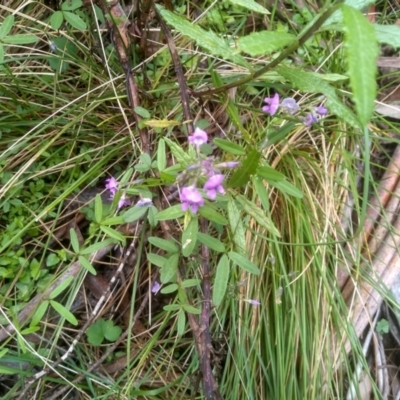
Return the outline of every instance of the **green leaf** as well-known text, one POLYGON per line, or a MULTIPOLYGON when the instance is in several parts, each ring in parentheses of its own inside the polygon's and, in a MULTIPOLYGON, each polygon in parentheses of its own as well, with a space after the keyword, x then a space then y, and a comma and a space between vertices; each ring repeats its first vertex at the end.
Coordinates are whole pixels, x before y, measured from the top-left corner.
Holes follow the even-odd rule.
POLYGON ((114 326, 113 321, 109 320, 103 324, 103 330, 104 336, 107 340, 111 342, 115 342, 120 336, 122 332, 122 329, 118 326, 114 326))
POLYGON ((88 255, 100 250, 101 249, 106 247, 111 244, 116 243, 116 241, 115 240, 111 238, 106 238, 108 239, 103 240, 100 242, 95 243, 85 248, 80 250, 80 254, 83 255, 88 255))
POLYGON ((71 324, 76 326, 78 323, 77 319, 74 316, 69 310, 59 303, 51 299, 50 304, 58 313, 60 315, 71 324))
POLYGON ((50 18, 50 23, 53 30, 59 30, 64 20, 64 17, 62 11, 55 11, 50 18))
POLYGON ((289 182, 285 180, 286 181, 270 181, 268 182, 270 185, 275 187, 283 193, 298 198, 303 198, 303 196, 302 192, 289 182))
POLYGON ((177 328, 177 332, 180 336, 184 334, 185 330, 186 322, 186 316, 184 311, 182 310, 180 310, 178 314, 177 328))
POLYGON ((165 143, 164 139, 160 139, 158 143, 157 156, 157 167, 160 172, 162 172, 166 167, 166 158, 165 143))
POLYGON ((400 27, 396 25, 384 25, 374 24, 375 32, 378 42, 382 44, 387 44, 393 47, 398 49, 400 46, 400 27))
POLYGON ((221 225, 227 225, 228 221, 224 216, 217 211, 211 206, 207 204, 204 205, 204 206, 199 209, 199 214, 210 221, 214 222, 221 225))
POLYGON ((327 102, 326 104, 329 112, 335 114, 354 127, 360 128, 360 124, 353 112, 346 106, 343 103, 338 97, 334 88, 325 81, 317 76, 315 73, 310 73, 299 69, 287 67, 288 66, 280 65, 275 69, 278 73, 293 84, 296 89, 306 92, 313 93, 324 93, 327 97, 327 102))
POLYGON ((101 225, 109 225, 107 226, 116 225, 121 225, 125 222, 122 216, 115 216, 106 219, 102 221, 101 220, 101 225))
POLYGON ((3 45, 0 42, 0 64, 2 64, 4 60, 4 56, 5 54, 3 45))
POLYGON ((41 320, 45 313, 48 307, 50 301, 46 300, 42 302, 36 310, 32 318, 30 325, 32 327, 37 326, 41 320))
POLYGON ((147 253, 147 258, 150 262, 152 264, 160 268, 161 268, 166 264, 167 260, 168 259, 164 257, 157 254, 151 253, 147 253))
POLYGON ((148 153, 144 153, 140 155, 138 162, 135 166, 134 169, 140 172, 146 172, 150 170, 151 168, 151 162, 152 164, 151 158, 148 153))
POLYGON ((195 307, 192 306, 187 304, 185 304, 181 307, 187 312, 193 314, 199 315, 201 312, 200 310, 195 307))
POLYGON ((62 3, 61 8, 64 11, 73 11, 81 7, 82 7, 82 0, 67 0, 62 3))
POLYGON ((220 305, 225 295, 228 284, 229 277, 230 271, 229 261, 227 256, 223 255, 220 259, 217 266, 216 271, 213 289, 212 298, 213 305, 216 306, 220 305))
POLYGON ((270 14, 270 12, 265 8, 253 0, 229 0, 230 3, 234 4, 252 11, 263 14, 270 14))
POLYGON ((246 242, 245 231, 242 220, 240 212, 233 199, 230 196, 227 207, 230 229, 233 235, 233 240, 236 246, 239 251, 244 254, 246 253, 246 242))
POLYGON ((160 212, 156 214, 155 219, 157 221, 162 221, 176 219, 182 217, 185 213, 186 212, 182 210, 182 208, 181 204, 177 204, 173 206, 161 211, 160 212))
POLYGON ((272 53, 285 47, 291 44, 296 40, 296 36, 285 32, 267 31, 263 31, 259 32, 254 32, 246 36, 240 37, 238 41, 240 51, 248 54, 253 57, 261 56, 272 53))
POLYGON ((242 163, 240 167, 236 169, 229 181, 227 185, 230 188, 237 188, 242 186, 246 184, 250 181, 250 177, 255 173, 258 167, 261 154, 256 149, 252 149, 246 158, 242 163))
POLYGON ((70 275, 65 281, 61 282, 61 284, 54 289, 51 293, 49 297, 49 299, 54 299, 60 294, 69 286, 73 279, 72 275, 71 277, 70 275))
POLYGON ((183 35, 188 37, 195 41, 196 44, 206 49, 215 56, 220 56, 223 58, 230 60, 239 65, 246 66, 249 70, 250 67, 246 60, 241 56, 235 53, 233 49, 226 43, 224 39, 218 36, 214 32, 203 30, 199 25, 194 25, 182 17, 175 14, 165 9, 158 4, 155 5, 162 18, 171 25, 183 35))
POLYGON ((71 12, 67 11, 63 11, 64 17, 67 22, 74 28, 78 30, 82 31, 86 30, 87 26, 85 22, 77 15, 71 12))
POLYGON ((104 319, 99 319, 87 329, 86 333, 89 343, 94 346, 98 346, 102 344, 104 340, 104 334, 103 329, 104 319))
POLYGON ((160 272, 160 280, 162 284, 166 284, 172 280, 176 274, 178 267, 178 263, 180 258, 180 254, 176 253, 172 255, 171 255, 166 262, 162 268, 160 272))
POLYGON ((115 239, 116 241, 122 243, 124 246, 126 243, 126 237, 121 233, 107 226, 102 226, 101 224, 100 229, 101 231, 111 238, 115 239))
POLYGON ((150 237, 149 236, 148 241, 155 246, 170 253, 175 253, 179 251, 179 247, 176 244, 172 239, 168 240, 156 237, 150 237))
POLYGON ((219 240, 207 234, 205 234, 201 232, 197 232, 197 238, 199 242, 208 247, 208 248, 217 252, 225 252, 225 247, 223 243, 219 240))
POLYGON ((366 126, 370 120, 374 109, 374 103, 376 96, 376 81, 377 67, 376 62, 379 52, 374 27, 360 12, 353 8, 342 4, 343 18, 346 33, 345 40, 346 50, 350 83, 353 93, 353 98, 360 121, 362 126, 366 126))
POLYGON ((267 139, 263 147, 267 147, 278 142, 282 140, 291 132, 292 132, 296 124, 293 122, 289 122, 277 131, 268 132, 267 135, 267 139))
POLYGON ((269 197, 267 191, 263 182, 261 178, 260 178, 256 176, 254 177, 253 178, 253 185, 258 197, 260 200, 263 207, 265 211, 269 211, 269 197))
POLYGON ((196 215, 192 215, 189 223, 184 230, 182 234, 182 255, 185 257, 189 257, 192 253, 196 245, 196 241, 198 230, 198 219, 196 215))
POLYGON ((176 311, 181 310, 181 306, 177 304, 169 304, 171 305, 167 305, 162 308, 166 311, 176 311))
POLYGON ((37 42, 39 38, 38 37, 34 35, 24 34, 18 34, 10 36, 8 36, 2 40, 4 44, 22 45, 35 43, 37 42))
POLYGON ((80 249, 79 242, 77 235, 74 229, 72 228, 70 228, 70 239, 74 252, 78 254, 80 249))
POLYGON ((55 254, 53 253, 49 255, 46 260, 46 266, 49 267, 56 265, 61 261, 59 257, 55 254))
POLYGON ((82 266, 83 267, 91 273, 91 274, 96 275, 97 275, 97 272, 88 260, 84 257, 80 255, 78 258, 78 259, 82 266))
POLYGON ((135 113, 143 118, 148 119, 152 116, 151 115, 148 110, 142 107, 138 106, 133 108, 135 113))
POLYGON ((4 19, 1 25, 0 26, 0 40, 3 40, 10 32, 14 24, 15 18, 13 14, 11 14, 4 18, 4 19))
POLYGON ((143 207, 135 206, 125 212, 122 216, 123 220, 127 223, 130 223, 139 220, 147 211, 147 207, 143 207))
POLYGON ((256 174, 260 176, 268 181, 270 180, 279 181, 286 179, 286 176, 278 171, 267 165, 257 168, 256 174))
POLYGON ((238 253, 234 252, 229 252, 228 255, 230 259, 240 267, 246 271, 260 276, 261 272, 257 266, 246 257, 238 253))
POLYGON ((96 194, 95 201, 94 215, 95 219, 96 222, 99 223, 101 222, 103 214, 103 208, 101 196, 98 194, 96 194))
POLYGON ((161 293, 166 294, 172 293, 177 290, 178 290, 179 286, 175 283, 166 286, 161 289, 161 293))
POLYGON ((188 279, 183 281, 182 281, 180 285, 182 288, 186 288, 193 287, 200 285, 201 281, 200 279, 188 279))
MULTIPOLYGON (((255 204, 242 195, 237 195, 236 199, 242 206, 245 212, 255 219, 257 223, 265 228, 270 232, 279 237, 280 237, 279 231, 278 231, 273 222, 270 218, 268 218, 264 211, 263 211, 255 204)), ((280 183, 282 182, 277 182, 280 183)))
POLYGON ((173 155, 177 160, 178 162, 183 164, 186 165, 191 164, 192 160, 190 156, 187 152, 182 149, 182 147, 177 144, 169 139, 165 137, 164 139, 166 143, 170 149, 173 155))
POLYGON ((243 147, 237 144, 224 139, 215 138, 214 140, 213 138, 213 143, 221 149, 231 154, 236 155, 245 155, 246 153, 243 147))

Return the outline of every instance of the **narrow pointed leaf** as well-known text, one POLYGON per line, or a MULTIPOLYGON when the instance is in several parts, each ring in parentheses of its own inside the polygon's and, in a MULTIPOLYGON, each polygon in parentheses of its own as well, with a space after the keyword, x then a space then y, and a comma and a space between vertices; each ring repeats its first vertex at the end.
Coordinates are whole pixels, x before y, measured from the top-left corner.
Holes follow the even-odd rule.
POLYGON ((246 257, 238 253, 234 252, 229 252, 228 255, 230 259, 234 262, 240 267, 246 271, 257 275, 260 275, 261 273, 260 269, 252 262, 246 257))
POLYGON ((229 278, 230 269, 228 257, 224 254, 220 259, 217 266, 214 283, 212 297, 213 305, 216 306, 220 305, 225 295, 228 284, 229 278))

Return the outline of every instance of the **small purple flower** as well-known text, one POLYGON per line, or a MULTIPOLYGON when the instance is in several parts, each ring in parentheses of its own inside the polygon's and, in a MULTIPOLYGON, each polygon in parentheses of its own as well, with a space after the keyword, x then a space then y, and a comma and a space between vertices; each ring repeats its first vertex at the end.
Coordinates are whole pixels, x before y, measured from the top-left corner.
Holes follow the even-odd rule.
POLYGON ((191 134, 188 138, 189 143, 190 143, 194 145, 198 148, 203 144, 207 142, 208 141, 208 137, 206 132, 201 129, 197 127, 192 135, 191 134))
POLYGON ((149 207, 153 205, 152 200, 149 198, 141 198, 136 204, 137 206, 142 207, 149 207))
POLYGON ((204 186, 204 190, 208 191, 207 192, 207 196, 211 199, 213 200, 216 198, 217 192, 223 194, 225 193, 225 191, 222 185, 221 185, 225 177, 225 176, 221 174, 218 174, 214 175, 208 179, 204 186))
POLYGON ((214 168, 213 164, 210 160, 206 159, 202 161, 201 164, 202 173, 205 175, 212 176, 214 173, 214 168))
POLYGON ((155 294, 159 293, 158 292, 161 288, 161 284, 159 282, 155 281, 152 287, 151 292, 155 294))
POLYGON ((304 121, 303 121, 305 126, 309 127, 314 123, 318 123, 318 116, 313 113, 308 113, 304 119, 304 121))
POLYGON ((262 107, 262 111, 266 113, 268 113, 272 116, 275 114, 279 106, 279 94, 277 93, 271 98, 265 98, 264 101, 267 105, 262 107))
MULTIPOLYGON (((118 202, 118 204, 117 209, 120 210, 122 208, 131 204, 130 200, 127 198, 125 193, 122 193, 122 194, 118 202)), ((114 197, 113 195, 112 199, 114 197)))
POLYGON ((327 114, 328 112, 327 108, 325 108, 325 107, 321 105, 317 107, 316 106, 315 110, 318 115, 323 116, 327 114))
POLYGON ((241 164, 239 163, 241 162, 230 161, 229 162, 225 162, 217 164, 215 167, 220 168, 234 168, 241 164))
POLYGON ((253 299, 246 299, 248 300, 244 300, 246 301, 250 304, 254 306, 258 306, 262 304, 258 301, 253 299))
POLYGON ((185 211, 189 208, 190 208, 192 213, 196 213, 199 207, 202 207, 204 204, 204 200, 202 196, 195 186, 189 186, 187 187, 183 187, 180 194, 180 200, 182 204, 182 210, 185 211))
POLYGON ((110 191, 112 196, 111 198, 113 198, 118 190, 118 181, 113 177, 106 179, 106 183, 105 187, 110 191))
POLYGON ((295 114, 300 108, 295 99, 291 98, 286 98, 282 100, 281 105, 285 110, 285 111, 291 115, 295 114))

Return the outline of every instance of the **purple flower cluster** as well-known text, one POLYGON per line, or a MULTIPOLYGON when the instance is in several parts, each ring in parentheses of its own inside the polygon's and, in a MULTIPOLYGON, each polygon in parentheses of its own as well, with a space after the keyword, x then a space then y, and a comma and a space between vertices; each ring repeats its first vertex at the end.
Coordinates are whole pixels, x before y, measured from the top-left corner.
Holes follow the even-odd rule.
MULTIPOLYGON (((194 182, 187 186, 182 187, 180 194, 180 200, 182 204, 182 210, 185 211, 189 209, 192 213, 196 213, 200 207, 204 206, 204 200, 203 195, 197 188, 196 184, 199 177, 202 176, 206 177, 206 181, 203 188, 208 198, 212 200, 216 200, 217 193, 224 194, 225 191, 222 185, 225 177, 219 170, 219 168, 234 168, 240 163, 236 162, 227 162, 214 165, 210 159, 203 159, 196 165, 189 166, 186 171, 191 171, 194 176, 194 182)), ((195 146, 199 159, 200 157, 200 147, 208 141, 208 136, 206 132, 199 128, 196 128, 193 134, 188 137, 189 143, 195 146)))
MULTIPOLYGON (((269 98, 265 98, 264 101, 267 105, 262 107, 262 111, 273 116, 277 112, 280 107, 283 111, 291 115, 293 115, 299 111, 300 107, 297 103, 295 99, 291 98, 285 98, 280 103, 280 98, 277 92, 273 97, 269 98)), ((303 122, 305 126, 310 126, 314 123, 318 123, 320 118, 321 117, 327 115, 328 111, 324 106, 320 105, 321 106, 316 107, 303 118, 303 122)))
MULTIPOLYGON (((116 194, 119 189, 119 182, 113 177, 110 178, 106 179, 106 183, 105 187, 109 190, 110 194, 110 199, 113 200, 116 194)), ((123 192, 118 202, 118 207, 117 205, 118 210, 122 208, 131 204, 130 200, 127 198, 125 192, 123 192)))

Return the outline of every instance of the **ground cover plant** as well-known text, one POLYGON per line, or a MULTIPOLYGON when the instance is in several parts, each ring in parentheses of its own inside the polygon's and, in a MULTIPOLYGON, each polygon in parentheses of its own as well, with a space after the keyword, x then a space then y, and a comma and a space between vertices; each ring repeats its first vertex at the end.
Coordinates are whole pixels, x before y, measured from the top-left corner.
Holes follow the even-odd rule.
POLYGON ((399 383, 394 366, 398 359, 396 322, 397 299, 390 289, 397 279, 399 198, 397 75, 391 71, 400 41, 395 2, 348 1, 344 2, 276 1, 135 2, 131 3, 75 0, 34 2, 22 0, 0 4, 0 180, 0 396, 5 399, 107 398, 126 399, 308 399, 397 398, 399 383))

